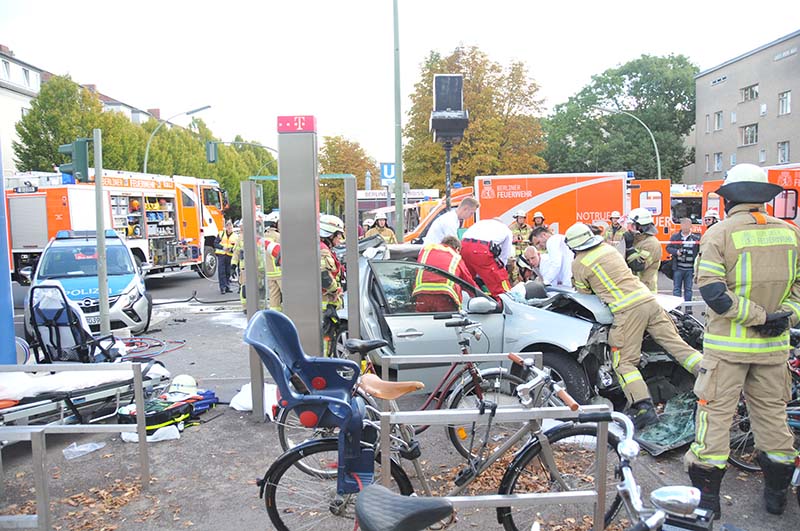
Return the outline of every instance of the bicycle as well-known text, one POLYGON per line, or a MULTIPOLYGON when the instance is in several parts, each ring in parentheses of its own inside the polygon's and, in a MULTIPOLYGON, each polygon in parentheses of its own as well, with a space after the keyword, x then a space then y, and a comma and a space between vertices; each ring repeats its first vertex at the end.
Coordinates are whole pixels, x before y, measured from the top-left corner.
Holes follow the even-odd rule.
MULTIPOLYGON (((633 439, 633 424, 627 416, 614 412, 610 413, 593 413, 578 416, 578 422, 617 421, 624 427, 624 438, 617 444, 617 452, 621 459, 617 473, 623 479, 616 489, 634 525, 626 531, 655 531, 667 526, 673 531, 700 529, 699 524, 711 529, 713 513, 698 508, 700 500, 700 491, 692 487, 663 487, 652 492, 650 498, 653 509, 644 508, 639 487, 632 472, 632 465, 639 453, 639 445, 633 439)), ((366 486, 358 497, 355 510, 362 531, 419 531, 453 514, 453 505, 448 497, 425 498, 400 496, 377 484, 366 486)), ((526 529, 539 530, 539 522, 535 522, 526 529)))
MULTIPOLYGON (((498 494, 576 490, 593 484, 594 461, 597 433, 596 425, 567 422, 545 431, 538 420, 530 420, 504 441, 500 447, 487 454, 488 437, 484 437, 455 479, 456 484, 448 494, 452 496, 465 491, 470 484, 523 439, 525 444, 506 468, 498 494)), ((273 463, 258 483, 272 524, 280 531, 303 529, 352 530, 357 489, 346 493, 338 484, 348 469, 340 463, 342 437, 341 432, 338 441, 331 438, 308 441, 286 452, 273 463), (337 471, 337 481, 329 474, 310 475, 295 466, 300 460, 312 460, 317 468, 337 471)), ((522 405, 529 408, 547 404, 553 394, 573 409, 580 407, 547 373, 524 362, 533 375, 532 379, 516 387, 516 393, 522 405)), ((539 506, 533 514, 526 514, 506 508, 498 511, 498 518, 508 530, 529 529, 522 521, 533 520, 544 511, 539 506)), ((398 459, 392 459, 390 467, 392 489, 405 496, 411 494, 413 488, 398 459)), ((416 461, 421 457, 421 450, 414 440, 410 444, 398 437, 392 436, 393 447, 388 450, 396 457, 416 461)), ((381 453, 375 432, 379 428, 366 419, 369 435, 361 444, 373 448, 375 457, 381 453)), ((613 498, 607 503, 606 522, 610 522, 620 507, 621 500, 612 489, 607 489, 613 498)), ((609 467, 613 471, 618 440, 614 434, 609 433, 609 467)), ((372 470, 363 475, 352 474, 360 486, 371 484, 379 472, 372 470)), ((489 416, 486 433, 491 430, 491 422, 497 410, 496 404, 484 403, 484 410, 489 416)), ((563 514, 565 506, 559 505, 545 518, 563 514)), ((523 362, 520 358, 510 355, 512 361, 523 362)))
MULTIPOLYGON (((501 406, 519 405, 513 390, 525 380, 502 368, 479 369, 472 361, 452 362, 447 371, 418 410, 439 409, 477 408, 481 400, 489 399, 501 406)), ((284 452, 309 439, 332 436, 334 432, 332 428, 323 429, 317 428, 312 434, 291 409, 283 408, 275 416, 279 441, 284 452)), ((467 319, 465 311, 454 314, 447 313, 434 316, 438 320, 457 318, 446 323, 446 327, 456 328, 461 355, 470 356, 471 336, 479 342, 482 335, 481 323, 467 319)), ((349 355, 358 353, 364 374, 378 375, 368 353, 384 347, 389 343, 384 340, 363 340, 349 339, 344 344, 349 355)), ((455 449, 465 458, 470 454, 466 443, 469 433, 466 425, 451 425, 446 427, 447 434, 455 449)), ((368 417, 375 422, 379 417, 379 406, 365 389, 364 382, 360 382, 356 392, 366 403, 368 417)), ((415 436, 423 433, 430 426, 417 426, 413 428, 415 436)), ((502 432, 507 432, 517 428, 513 425, 497 425, 502 432)), ((397 404, 390 398, 392 408, 397 411, 397 404)), ((376 380, 369 378, 366 385, 376 380)), ((494 432, 494 438, 503 434, 494 432)))

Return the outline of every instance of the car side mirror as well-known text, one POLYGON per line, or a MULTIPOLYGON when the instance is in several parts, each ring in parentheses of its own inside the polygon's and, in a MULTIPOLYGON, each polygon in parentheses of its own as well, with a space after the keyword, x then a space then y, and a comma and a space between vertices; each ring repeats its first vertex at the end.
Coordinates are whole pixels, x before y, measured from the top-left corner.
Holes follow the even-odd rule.
POLYGON ((21 283, 21 284, 25 285, 29 285, 31 283, 33 274, 33 266, 27 266, 22 268, 18 271, 21 283))
POLYGON ((467 313, 480 314, 487 314, 495 312, 498 308, 497 302, 487 297, 477 296, 479 297, 473 297, 468 300, 466 306, 467 313))

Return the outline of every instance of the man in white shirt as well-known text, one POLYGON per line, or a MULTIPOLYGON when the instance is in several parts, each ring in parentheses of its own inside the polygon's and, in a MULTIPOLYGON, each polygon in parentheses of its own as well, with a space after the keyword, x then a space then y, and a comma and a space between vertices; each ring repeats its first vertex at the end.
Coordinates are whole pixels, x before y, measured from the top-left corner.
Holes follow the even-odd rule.
POLYGON ((462 200, 458 207, 446 213, 441 215, 433 221, 423 241, 425 245, 441 243, 445 236, 453 236, 458 237, 458 232, 461 222, 473 216, 480 205, 478 201, 472 196, 468 196, 462 200))
POLYGON ((531 234, 531 241, 540 249, 546 249, 547 253, 539 254, 538 263, 531 264, 539 267, 542 277, 542 281, 547 285, 554 285, 571 286, 572 272, 572 262, 574 258, 574 254, 566 244, 564 236, 559 234, 552 235, 546 227, 536 227, 531 234))
POLYGON ((511 289, 506 266, 509 258, 516 255, 513 243, 513 234, 507 225, 498 219, 488 219, 476 222, 463 235, 461 254, 466 265, 473 277, 479 278, 494 297, 511 289))

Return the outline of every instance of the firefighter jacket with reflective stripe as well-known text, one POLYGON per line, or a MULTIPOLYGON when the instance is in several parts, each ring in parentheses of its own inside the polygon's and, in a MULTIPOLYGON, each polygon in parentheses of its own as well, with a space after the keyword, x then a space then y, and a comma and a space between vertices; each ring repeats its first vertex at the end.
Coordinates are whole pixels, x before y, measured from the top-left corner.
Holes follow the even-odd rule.
MULTIPOLYGON (((464 280, 477 288, 474 280, 460 254, 449 246, 438 244, 429 244, 422 247, 417 261, 422 264, 432 266, 445 271, 456 277, 464 280)), ((423 294, 444 294, 450 296, 459 307, 461 303, 461 287, 455 282, 447 279, 438 273, 420 268, 417 273, 412 296, 423 294)))
POLYGON ((577 251, 572 264, 573 281, 577 290, 584 293, 594 293, 604 302, 608 305, 612 313, 626 311, 654 299, 653 295, 632 272, 619 252, 609 244, 601 243, 600 245, 584 251, 577 251))
POLYGON ((635 260, 641 260, 644 264, 644 269, 636 273, 640 280, 646 286, 653 292, 657 292, 657 281, 662 251, 660 242, 654 235, 642 233, 637 233, 634 237, 634 252, 627 256, 627 260, 629 264, 635 260))
POLYGON ((215 254, 222 255, 233 256, 233 250, 236 245, 238 239, 237 234, 233 231, 229 236, 223 229, 219 234, 215 242, 215 254))
POLYGON ((621 226, 615 229, 612 225, 605 231, 604 236, 604 240, 609 243, 615 243, 623 240, 624 234, 627 232, 625 228, 621 226))
POLYGON ((512 232, 513 237, 512 241, 516 250, 516 255, 521 255, 530 244, 529 239, 532 228, 525 223, 520 225, 516 220, 509 225, 509 227, 512 232))
POLYGON ((343 269, 338 259, 332 251, 324 242, 320 241, 320 248, 322 288, 322 308, 324 309, 331 304, 338 308, 342 307, 343 301, 342 295, 343 293, 342 281, 343 277, 343 269))
POLYGON ((265 231, 265 243, 267 250, 267 261, 266 274, 267 278, 278 279, 281 277, 280 255, 280 235, 278 231, 271 227, 265 231))
POLYGON ((724 285, 725 294, 732 303, 725 313, 719 314, 709 308, 706 318, 706 330, 704 336, 704 352, 735 362, 760 363, 774 363, 785 362, 790 345, 788 330, 778 337, 763 337, 750 327, 764 323, 768 312, 791 311, 790 324, 795 325, 800 319, 800 282, 797 277, 800 270, 800 229, 783 221, 765 214, 763 204, 741 204, 732 208, 727 217, 707 230, 701 240, 697 266, 697 284, 701 288, 717 283, 724 285))
POLYGON ((398 243, 396 236, 393 230, 387 226, 387 227, 380 228, 377 225, 372 228, 366 232, 365 237, 370 237, 375 235, 379 235, 383 238, 386 243, 390 244, 394 244, 398 243))

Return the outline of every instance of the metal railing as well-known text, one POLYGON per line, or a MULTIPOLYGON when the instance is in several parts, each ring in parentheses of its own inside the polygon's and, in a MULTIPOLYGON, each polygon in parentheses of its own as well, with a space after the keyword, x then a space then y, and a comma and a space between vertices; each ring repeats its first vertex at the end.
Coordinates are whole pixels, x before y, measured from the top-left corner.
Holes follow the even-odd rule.
MULTIPOLYGON (((607 465, 608 422, 597 422, 597 436, 595 489, 564 492, 536 493, 501 495, 451 496, 446 497, 456 507, 505 507, 513 505, 541 505, 565 503, 594 503, 593 529, 600 531, 604 529, 607 465)), ((380 421, 381 425, 380 441, 381 449, 391 448, 391 424, 427 425, 442 425, 471 422, 487 424, 489 415, 481 414, 478 409, 468 409, 402 412, 398 411, 386 411, 384 406, 380 421)), ((613 410, 607 405, 583 406, 575 412, 566 407, 520 408, 498 408, 493 419, 499 422, 523 422, 542 419, 561 419, 576 418, 583 413, 609 413, 613 410)), ((381 356, 382 378, 389 379, 389 365, 430 364, 499 361, 509 361, 507 352, 484 354, 381 356)), ((381 481, 387 488, 391 485, 390 466, 391 452, 383 450, 381 454, 381 481)), ((523 357, 534 357, 536 366, 541 367, 541 352, 524 353, 517 353, 523 357)))
MULTIPOLYGON (((113 364, 58 364, 36 365, 0 365, 0 372, 43 372, 132 370, 137 424, 81 424, 59 425, 18 425, 0 426, 0 441, 31 441, 35 493, 37 513, 32 515, 14 515, 0 516, 0 529, 38 529, 43 531, 52 529, 52 521, 49 507, 50 499, 47 478, 46 455, 46 434, 136 432, 138 436, 142 490, 147 489, 150 480, 148 452, 147 448, 145 411, 143 389, 143 377, 140 363, 117 363, 113 364)), ((4 477, 2 465, 2 457, 0 453, 0 495, 4 494, 4 477)))

